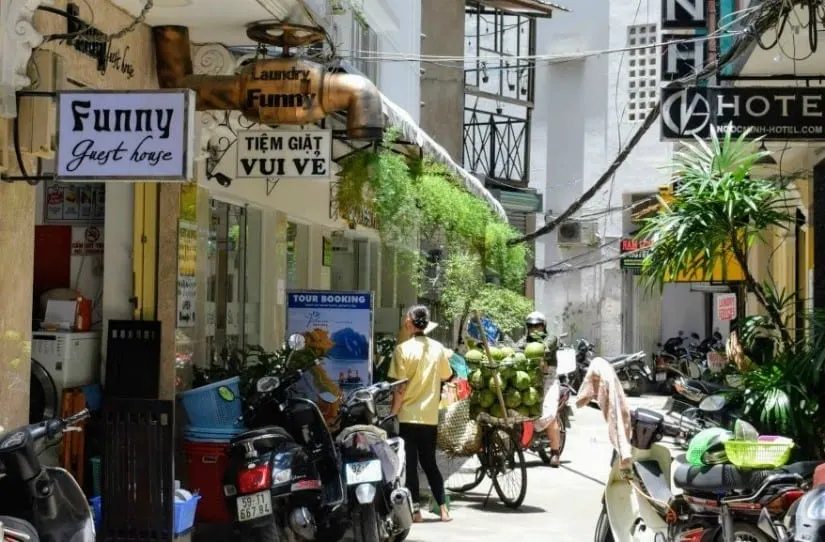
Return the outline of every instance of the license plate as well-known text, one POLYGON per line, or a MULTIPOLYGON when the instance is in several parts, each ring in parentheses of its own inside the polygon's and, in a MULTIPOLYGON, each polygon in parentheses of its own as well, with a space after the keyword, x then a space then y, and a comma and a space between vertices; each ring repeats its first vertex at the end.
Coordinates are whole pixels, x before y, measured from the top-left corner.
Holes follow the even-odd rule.
POLYGON ((667 377, 667 373, 658 373, 656 376, 656 381, 658 382, 662 382, 666 381, 667 377))
POLYGON ((248 521, 267 516, 272 514, 272 509, 271 496, 268 490, 254 494, 239 496, 237 500, 238 520, 242 522, 248 521))
POLYGON ((368 483, 379 482, 383 479, 382 474, 381 464, 379 460, 370 460, 356 463, 349 463, 345 465, 346 480, 348 485, 355 485, 363 483, 368 483))

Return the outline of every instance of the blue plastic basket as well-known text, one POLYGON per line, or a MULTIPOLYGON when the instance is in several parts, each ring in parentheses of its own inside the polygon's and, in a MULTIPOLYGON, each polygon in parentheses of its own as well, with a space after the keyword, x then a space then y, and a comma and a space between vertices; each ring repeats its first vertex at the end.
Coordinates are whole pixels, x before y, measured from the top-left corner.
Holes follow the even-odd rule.
POLYGON ((205 428, 236 427, 240 425, 239 419, 242 414, 242 407, 239 388, 240 378, 235 377, 181 393, 179 397, 191 424, 198 427, 205 428), (231 392, 231 401, 224 398, 219 391, 223 388, 231 392))
POLYGON ((246 431, 246 427, 233 427, 229 428, 209 427, 201 427, 189 425, 184 428, 184 439, 191 442, 220 443, 228 443, 233 438, 242 432, 246 431))
MULTIPOLYGON (((175 537, 193 528, 198 501, 201 499, 201 495, 194 495, 186 501, 180 501, 176 500, 174 504, 174 513, 173 528, 175 537)), ((101 497, 94 497, 88 501, 92 509, 96 530, 100 529, 102 514, 102 502, 101 497)))
POLYGON ((176 500, 174 507, 174 521, 173 523, 174 535, 177 536, 191 529, 194 524, 198 501, 201 499, 201 495, 194 495, 188 500, 183 502, 176 500))
POLYGON ((99 532, 102 518, 102 498, 99 496, 89 499, 89 503, 92 510, 94 521, 95 527, 99 532))
POLYGON ((98 384, 93 384, 91 385, 83 386, 82 389, 86 401, 86 405, 89 410, 93 412, 100 410, 102 401, 102 387, 98 384))

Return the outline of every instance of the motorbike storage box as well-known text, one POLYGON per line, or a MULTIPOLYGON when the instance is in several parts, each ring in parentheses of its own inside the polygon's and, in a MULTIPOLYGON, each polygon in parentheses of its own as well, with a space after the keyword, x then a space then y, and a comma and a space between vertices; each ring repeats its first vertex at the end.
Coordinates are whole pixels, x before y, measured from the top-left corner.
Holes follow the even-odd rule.
POLYGON ((638 449, 647 450, 651 448, 653 444, 661 438, 664 417, 657 412, 650 410, 639 408, 632 413, 631 422, 632 428, 631 445, 638 449))

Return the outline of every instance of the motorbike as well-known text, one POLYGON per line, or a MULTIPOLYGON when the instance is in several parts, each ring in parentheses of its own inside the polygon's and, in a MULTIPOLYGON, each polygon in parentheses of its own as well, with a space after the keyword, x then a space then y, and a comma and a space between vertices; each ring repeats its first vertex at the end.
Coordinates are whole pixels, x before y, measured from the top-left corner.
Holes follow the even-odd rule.
POLYGON ((590 362, 594 354, 594 345, 585 339, 578 339, 573 348, 575 352, 575 370, 569 372, 566 376, 569 385, 575 392, 579 389, 588 369, 590 362))
MULTIPOLYGON (((258 380, 256 398, 247 406, 242 419, 250 430, 233 438, 230 443, 223 489, 227 506, 243 541, 267 542, 305 540, 336 541, 343 537, 348 526, 345 491, 339 465, 339 457, 333 437, 318 406, 311 400, 291 396, 290 389, 302 379, 306 371, 294 371, 281 377, 267 376, 258 380)), ((291 335, 287 341, 292 351, 286 365, 294 353, 305 348, 305 338, 300 335, 291 335)), ((333 393, 321 392, 319 399, 332 404, 338 399, 333 393)))
POLYGON ((6 432, 0 436, 0 540, 7 542, 69 541, 76 542, 95 542, 96 536, 93 515, 84 493, 72 475, 64 469, 55 467, 44 467, 39 460, 37 450, 38 446, 62 435, 90 416, 89 411, 85 409, 65 419, 51 419, 6 432))
POLYGON ((653 375, 651 370, 647 365, 645 361, 646 355, 644 351, 640 351, 633 354, 626 354, 605 358, 612 366, 620 380, 624 389, 625 393, 631 396, 636 396, 641 395, 649 384, 653 382, 653 375))
POLYGON ((778 542, 825 542, 825 464, 820 464, 815 470, 813 482, 804 494, 792 504, 782 519, 773 517, 765 510, 761 511, 758 525, 761 530, 769 535, 778 542))
POLYGON ((413 505, 410 491, 405 487, 406 477, 406 461, 404 441, 399 436, 399 423, 397 417, 389 416, 381 420, 377 413, 376 402, 391 393, 396 386, 404 384, 408 380, 404 379, 391 383, 381 382, 354 392, 342 406, 336 423, 341 430, 335 439, 341 454, 355 541, 360 542, 400 542, 406 539, 413 523, 413 505))
POLYGON ((631 420, 633 453, 630 477, 622 473, 621 466, 615 453, 603 499, 602 511, 596 526, 594 542, 669 542, 734 542, 738 540, 765 542, 771 540, 758 526, 763 509, 770 515, 783 516, 801 493, 800 486, 813 472, 817 462, 802 462, 771 470, 740 469, 729 464, 698 467, 688 464, 683 456, 674 458, 674 449, 661 443, 663 437, 685 436, 684 424, 673 424, 658 412, 639 408, 633 412, 631 420))

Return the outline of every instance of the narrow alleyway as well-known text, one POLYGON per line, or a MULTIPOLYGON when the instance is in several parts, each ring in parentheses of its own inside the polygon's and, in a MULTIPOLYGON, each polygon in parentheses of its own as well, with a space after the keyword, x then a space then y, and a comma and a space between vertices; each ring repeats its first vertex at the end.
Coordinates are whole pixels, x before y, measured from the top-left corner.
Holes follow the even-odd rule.
MULTIPOLYGON (((535 455, 528 454, 528 492, 524 503, 519 510, 509 510, 499 503, 494 491, 486 508, 483 504, 490 487, 489 481, 465 496, 452 496, 454 522, 446 524, 435 521, 435 516, 428 516, 428 521, 413 528, 408 542, 432 542, 448 539, 452 542, 469 542, 502 541, 511 536, 519 541, 552 540, 563 542, 589 542, 592 538, 598 516, 603 484, 608 474, 611 450, 601 412, 587 408, 577 412, 564 455, 562 468, 556 470, 543 466, 535 455)), ((653 396, 630 400, 632 405, 659 409, 667 398, 653 396)))
MULTIPOLYGON (((490 486, 488 482, 464 496, 452 496, 453 522, 445 524, 436 521, 434 516, 428 515, 424 523, 415 525, 407 542, 434 542, 448 539, 452 542, 499 542, 511 536, 513 541, 552 540, 562 542, 589 542, 592 538, 598 516, 603 485, 608 473, 611 448, 600 412, 589 407, 577 412, 569 435, 561 469, 552 469, 542 465, 536 456, 528 454, 528 492, 524 504, 517 510, 509 510, 499 503, 494 491, 486 507, 484 501, 490 486)), ((201 526, 196 537, 196 542, 224 542, 233 538, 229 530, 220 528, 207 529, 201 526)), ((667 398, 656 396, 630 399, 631 407, 661 408, 667 398)))

